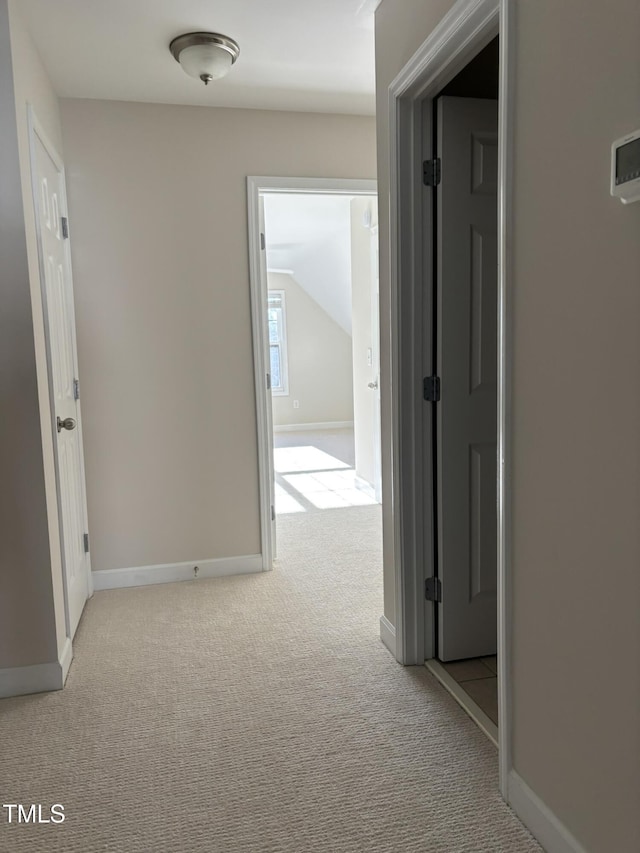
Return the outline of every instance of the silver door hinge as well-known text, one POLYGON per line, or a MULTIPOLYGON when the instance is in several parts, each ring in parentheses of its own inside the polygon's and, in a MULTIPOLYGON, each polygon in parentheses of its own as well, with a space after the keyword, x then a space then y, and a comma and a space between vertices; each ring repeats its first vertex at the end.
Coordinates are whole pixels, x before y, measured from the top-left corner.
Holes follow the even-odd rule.
POLYGON ((423 161, 423 181, 424 185, 434 187, 438 185, 441 180, 441 162, 440 158, 435 158, 433 159, 423 161))
POLYGON ((266 246, 266 241, 265 234, 261 232, 260 236, 260 240, 261 250, 265 250, 266 246))
POLYGON ((271 377, 270 373, 267 373, 266 376, 266 388, 267 390, 271 390, 271 377))
POLYGON ((74 400, 79 400, 80 396, 80 391, 79 380, 74 378, 73 383, 73 392, 74 400))
POLYGON ((271 509, 271 520, 274 521, 276 520, 275 508, 272 504, 271 509))
POLYGON ((84 532, 83 537, 83 541, 84 551, 85 553, 89 553, 89 534, 84 532))
POLYGON ((440 376, 432 376, 424 377, 423 382, 423 397, 426 402, 439 402, 441 394, 441 385, 440 376))
POLYGON ((61 221, 62 233, 63 239, 67 239, 69 236, 69 230, 68 221, 67 217, 61 217, 61 221))
POLYGON ((442 583, 437 577, 426 578, 425 585, 425 597, 427 601, 435 602, 438 603, 442 601, 442 583))

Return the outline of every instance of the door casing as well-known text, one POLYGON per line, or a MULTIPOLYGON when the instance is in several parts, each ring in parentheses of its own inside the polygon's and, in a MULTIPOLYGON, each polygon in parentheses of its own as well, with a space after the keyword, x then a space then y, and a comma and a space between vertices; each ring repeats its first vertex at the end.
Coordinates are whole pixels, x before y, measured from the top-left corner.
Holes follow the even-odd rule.
POLYGON ((390 311, 387 320, 390 330, 391 442, 394 549, 396 570, 396 601, 395 644, 397 661, 406 665, 420 665, 434 656, 435 640, 433 605, 425 606, 424 579, 434 574, 433 533, 433 458, 423 449, 432 447, 432 416, 418 392, 423 377, 432 373, 432 326, 424 321, 423 301, 433 302, 433 219, 431 199, 422 184, 422 162, 433 157, 433 97, 498 34, 500 38, 499 123, 498 132, 498 486, 497 515, 498 537, 498 660, 500 790, 506 798, 511 766, 511 718, 510 651, 511 647, 510 540, 510 400, 511 322, 510 318, 511 218, 514 59, 513 54, 513 0, 458 0, 389 86, 390 204, 390 311))

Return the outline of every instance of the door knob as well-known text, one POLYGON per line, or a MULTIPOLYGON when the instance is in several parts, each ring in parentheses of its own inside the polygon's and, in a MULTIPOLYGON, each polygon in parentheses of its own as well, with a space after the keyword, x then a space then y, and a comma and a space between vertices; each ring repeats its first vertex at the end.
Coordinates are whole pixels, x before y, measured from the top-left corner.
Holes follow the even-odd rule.
POLYGON ((376 379, 375 381, 371 382, 368 383, 368 388, 372 389, 373 390, 377 390, 379 386, 378 384, 378 380, 376 379))
POLYGON ((72 430, 76 428, 76 421, 73 417, 68 417, 63 420, 58 416, 57 419, 57 430, 59 434, 63 429, 72 430))

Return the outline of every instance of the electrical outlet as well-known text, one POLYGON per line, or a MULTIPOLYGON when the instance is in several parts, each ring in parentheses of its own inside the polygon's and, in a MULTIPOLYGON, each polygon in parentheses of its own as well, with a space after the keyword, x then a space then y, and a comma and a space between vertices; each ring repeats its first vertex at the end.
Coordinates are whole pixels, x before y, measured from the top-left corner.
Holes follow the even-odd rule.
POLYGON ((298 409, 300 408, 300 404, 299 400, 294 400, 293 403, 293 407, 294 409, 298 409))

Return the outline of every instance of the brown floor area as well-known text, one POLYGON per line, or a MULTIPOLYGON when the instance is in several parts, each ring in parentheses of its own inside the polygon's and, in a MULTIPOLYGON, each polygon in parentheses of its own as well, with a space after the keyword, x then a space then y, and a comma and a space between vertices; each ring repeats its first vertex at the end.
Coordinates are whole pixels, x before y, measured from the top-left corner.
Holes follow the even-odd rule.
POLYGON ((497 656, 488 657, 464 660, 447 663, 443 663, 444 668, 469 696, 494 723, 498 725, 497 670, 497 656))

